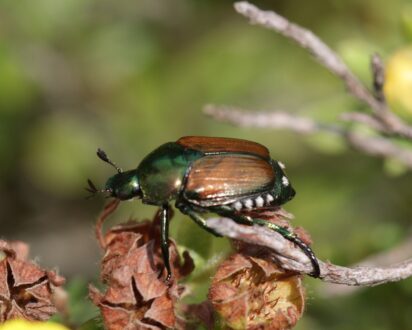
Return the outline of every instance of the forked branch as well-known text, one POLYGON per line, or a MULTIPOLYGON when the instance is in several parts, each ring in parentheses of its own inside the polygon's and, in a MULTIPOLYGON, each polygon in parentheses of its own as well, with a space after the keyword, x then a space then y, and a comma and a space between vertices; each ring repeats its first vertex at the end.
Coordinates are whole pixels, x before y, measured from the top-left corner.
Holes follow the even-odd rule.
MULTIPOLYGON (((343 129, 341 126, 319 123, 308 117, 304 117, 282 111, 272 112, 267 111, 261 112, 247 111, 233 107, 223 106, 207 105, 204 109, 204 113, 220 121, 230 123, 237 126, 276 129, 286 129, 302 135, 315 134, 321 132, 325 132, 343 138, 350 147, 369 155, 385 158, 393 158, 404 164, 407 168, 412 169, 412 152, 408 149, 402 148, 390 139, 379 136, 370 136, 365 134, 343 129)), ((383 130, 385 129, 381 122, 368 115, 354 112, 342 114, 345 120, 355 121, 364 123, 371 127, 374 126, 383 130)))
MULTIPOLYGON (((276 32, 293 41, 313 55, 319 63, 341 79, 351 95, 370 108, 370 112, 351 112, 342 114, 339 119, 348 122, 359 123, 368 127, 372 130, 373 134, 361 134, 341 122, 336 125, 320 123, 312 119, 282 111, 268 112, 258 112, 242 110, 234 107, 210 105, 205 107, 204 113, 219 121, 228 122, 236 126, 278 129, 285 129, 304 135, 324 132, 343 138, 349 146, 366 154, 387 158, 395 158, 412 170, 412 153, 409 148, 402 148, 394 138, 401 137, 406 140, 412 141, 412 128, 388 109, 383 92, 385 73, 383 63, 380 57, 376 53, 371 57, 372 80, 372 90, 366 87, 352 72, 336 53, 317 36, 312 32, 292 22, 272 11, 264 11, 245 1, 234 4, 237 12, 250 19, 251 23, 259 25, 276 32)), ((240 225, 228 219, 222 218, 208 220, 208 225, 220 234, 231 238, 266 247, 274 251, 273 256, 283 268, 301 273, 311 274, 312 270, 311 262, 303 252, 279 234, 265 228, 256 226, 250 227, 240 225)), ((321 279, 326 282, 356 286, 372 286, 401 280, 412 276, 412 258, 408 260, 385 267, 358 266, 350 268, 343 267, 320 261, 321 279)))
POLYGON ((291 22, 273 11, 264 11, 245 1, 237 2, 234 6, 237 12, 249 18, 252 24, 260 25, 268 29, 273 30, 296 43, 303 48, 309 51, 317 61, 331 72, 341 78, 350 94, 351 94, 370 108, 374 116, 379 119, 384 126, 386 131, 392 134, 412 139, 412 127, 408 125, 390 111, 385 103, 382 91, 382 87, 384 82, 384 71, 382 63, 379 57, 375 54, 372 58, 372 66, 375 95, 367 88, 362 83, 352 72, 336 53, 317 36, 311 31, 291 22))

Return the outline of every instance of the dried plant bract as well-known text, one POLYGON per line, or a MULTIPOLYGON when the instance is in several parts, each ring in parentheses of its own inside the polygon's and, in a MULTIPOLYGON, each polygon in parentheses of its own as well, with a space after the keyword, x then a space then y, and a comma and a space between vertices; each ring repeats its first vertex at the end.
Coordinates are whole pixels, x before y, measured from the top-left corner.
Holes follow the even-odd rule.
POLYGON ((301 277, 293 273, 285 272, 277 267, 272 260, 262 257, 246 256, 238 252, 230 257, 220 265, 214 278, 209 293, 209 298, 225 325, 233 329, 287 329, 293 327, 302 315, 304 308, 304 292, 301 281, 301 277))
POLYGON ((42 321, 47 320, 58 311, 54 299, 54 292, 64 283, 64 279, 52 271, 47 271, 41 268, 36 264, 27 260, 28 250, 28 246, 22 242, 12 242, 0 241, 0 249, 4 255, 3 259, 0 262, 0 323, 10 319, 25 319, 31 321, 42 321))
MULTIPOLYGON (((90 295, 93 302, 100 308, 107 329, 159 329, 174 328, 176 324, 175 308, 177 302, 185 292, 185 288, 177 283, 179 279, 189 274, 194 269, 193 261, 187 253, 183 254, 183 261, 179 256, 176 245, 171 240, 170 249, 170 258, 173 276, 170 283, 165 283, 165 274, 160 246, 159 214, 156 214, 154 221, 130 222, 117 226, 109 230, 105 235, 101 235, 105 253, 102 262, 101 275, 102 281, 107 287, 106 293, 100 293, 95 287, 90 287, 90 295)), ((107 208, 102 214, 107 218, 107 208)), ((97 232, 101 232, 101 228, 97 228, 97 232)), ((98 224, 103 224, 99 219, 98 224)))

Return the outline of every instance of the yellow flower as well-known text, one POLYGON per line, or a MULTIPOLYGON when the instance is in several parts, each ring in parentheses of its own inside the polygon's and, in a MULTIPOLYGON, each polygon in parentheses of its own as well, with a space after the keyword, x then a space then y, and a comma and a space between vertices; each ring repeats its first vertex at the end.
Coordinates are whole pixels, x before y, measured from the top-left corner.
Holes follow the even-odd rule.
POLYGON ((386 72, 384 90, 385 95, 392 109, 399 115, 409 121, 412 121, 412 47, 409 46, 396 51, 391 57, 387 63, 386 68, 386 72))
POLYGON ((10 320, 1 325, 0 326, 0 330, 69 330, 69 329, 62 325, 56 323, 48 322, 32 322, 24 320, 10 320))

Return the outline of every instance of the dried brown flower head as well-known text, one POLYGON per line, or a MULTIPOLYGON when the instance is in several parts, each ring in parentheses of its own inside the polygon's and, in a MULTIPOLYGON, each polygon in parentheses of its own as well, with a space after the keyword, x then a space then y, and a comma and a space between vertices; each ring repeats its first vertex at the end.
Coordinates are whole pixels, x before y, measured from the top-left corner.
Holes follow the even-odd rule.
MULTIPOLYGON (((100 308, 107 329, 157 329, 174 328, 176 324, 175 307, 176 302, 181 298, 185 291, 184 287, 176 283, 179 279, 189 274, 193 269, 193 262, 188 253, 183 254, 183 263, 180 259, 175 243, 171 240, 169 251, 173 277, 171 283, 166 284, 164 266, 160 245, 160 217, 157 213, 153 221, 131 222, 117 226, 108 231, 106 235, 102 235, 100 240, 105 252, 102 262, 101 278, 103 283, 107 285, 107 290, 103 295, 95 288, 90 286, 90 295, 93 302, 100 308)), ((103 214, 107 218, 107 208, 114 212, 113 204, 109 204, 103 214)), ((97 229, 101 233, 101 228, 97 229)))
POLYGON ((210 301, 206 300, 201 303, 197 304, 179 304, 178 318, 178 322, 176 328, 179 329, 192 330, 199 329, 199 325, 203 326, 202 328, 210 329, 214 329, 215 322, 214 313, 213 307, 210 301))
MULTIPOLYGON (((200 322, 211 330, 214 325, 213 309, 220 315, 225 327, 236 329, 287 329, 293 327, 301 316, 304 309, 304 292, 301 281, 301 277, 291 272, 286 272, 277 266, 271 250, 239 241, 232 242, 237 252, 220 265, 213 279, 207 301, 197 305, 186 305, 179 300, 185 292, 184 286, 178 285, 177 280, 189 274, 194 268, 193 262, 187 252, 183 254, 183 262, 179 256, 175 243, 171 240, 169 249, 173 276, 173 282, 166 285, 164 265, 160 245, 160 213, 156 214, 153 221, 129 222, 112 228, 104 235, 101 228, 104 221, 116 208, 119 202, 113 201, 107 205, 97 223, 96 233, 101 246, 105 253, 102 261, 101 278, 107 289, 105 293, 100 293, 95 287, 90 287, 90 296, 94 303, 100 308, 106 327, 111 330, 124 329, 196 329, 200 322)), ((249 212, 251 216, 261 218, 289 228, 287 219, 289 215, 279 208, 249 212)), ((310 237, 303 231, 295 231, 301 239, 310 244, 310 237)))
POLYGON ((28 255, 29 248, 24 242, 12 242, 0 241, 0 249, 4 254, 3 258, 0 262, 0 322, 18 318, 32 321, 49 319, 57 310, 54 300, 54 292, 64 283, 64 279, 52 271, 46 271, 42 269, 34 263, 26 260, 28 255))
MULTIPOLYGON (((219 267, 213 279, 208 297, 217 313, 221 316, 222 322, 228 327, 234 329, 288 329, 294 326, 301 316, 304 309, 304 292, 300 276, 279 268, 274 261, 270 250, 257 246, 237 241, 233 243, 238 252, 226 259, 219 267)), ((284 221, 285 214, 280 210, 267 211, 252 215, 284 226, 289 225, 284 221)), ((309 236, 301 238, 309 242, 309 236)))

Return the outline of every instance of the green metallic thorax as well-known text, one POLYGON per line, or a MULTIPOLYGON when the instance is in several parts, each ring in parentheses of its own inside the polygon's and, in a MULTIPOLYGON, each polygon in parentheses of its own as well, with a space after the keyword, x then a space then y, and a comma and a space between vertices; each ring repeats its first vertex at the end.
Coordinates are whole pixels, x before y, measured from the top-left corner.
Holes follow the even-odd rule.
POLYGON ((171 142, 162 145, 146 156, 137 168, 136 173, 139 179, 140 186, 143 196, 143 202, 148 204, 161 205, 177 197, 182 187, 185 175, 193 161, 203 156, 201 152, 190 149, 187 149, 176 143, 171 142))

